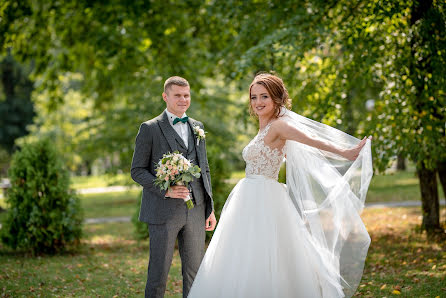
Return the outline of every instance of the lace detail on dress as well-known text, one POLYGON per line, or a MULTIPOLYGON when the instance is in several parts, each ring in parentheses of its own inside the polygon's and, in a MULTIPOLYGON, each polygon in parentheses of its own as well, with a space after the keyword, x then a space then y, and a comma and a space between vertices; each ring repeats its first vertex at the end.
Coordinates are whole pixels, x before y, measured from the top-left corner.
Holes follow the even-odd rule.
POLYGON ((272 149, 264 143, 264 137, 266 136, 271 125, 270 122, 264 129, 263 131, 259 132, 243 150, 242 155, 246 163, 246 167, 245 171, 246 175, 261 175, 277 180, 280 169, 280 166, 283 160, 284 154, 284 148, 280 150, 276 148, 272 149))

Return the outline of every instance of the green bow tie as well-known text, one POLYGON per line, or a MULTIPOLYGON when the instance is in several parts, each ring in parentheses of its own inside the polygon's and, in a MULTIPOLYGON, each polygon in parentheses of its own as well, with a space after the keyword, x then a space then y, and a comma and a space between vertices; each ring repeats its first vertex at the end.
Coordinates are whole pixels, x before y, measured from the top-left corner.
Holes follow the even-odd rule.
POLYGON ((174 119, 173 124, 174 125, 178 123, 179 122, 186 123, 188 120, 188 116, 186 116, 182 118, 178 118, 178 117, 174 119))

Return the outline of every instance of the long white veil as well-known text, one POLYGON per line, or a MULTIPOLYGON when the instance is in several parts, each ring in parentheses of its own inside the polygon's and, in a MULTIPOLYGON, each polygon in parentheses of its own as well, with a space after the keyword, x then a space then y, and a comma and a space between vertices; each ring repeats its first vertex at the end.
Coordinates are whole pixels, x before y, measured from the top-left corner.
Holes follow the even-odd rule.
MULTIPOLYGON (((293 141, 287 141, 285 146, 286 160, 286 180, 288 192, 301 216, 304 220, 318 250, 321 254, 323 262, 328 262, 327 267, 334 268, 331 281, 321 282, 323 292, 329 293, 329 283, 335 280, 344 287, 344 294, 348 297, 352 296, 355 292, 361 279, 365 260, 370 243, 370 238, 360 217, 373 171, 372 166, 371 143, 368 139, 357 159, 352 162, 340 156, 293 141)), ((301 116, 287 109, 282 108, 283 119, 306 134, 318 139, 334 144, 341 148, 351 148, 357 145, 360 140, 334 128, 301 116)))

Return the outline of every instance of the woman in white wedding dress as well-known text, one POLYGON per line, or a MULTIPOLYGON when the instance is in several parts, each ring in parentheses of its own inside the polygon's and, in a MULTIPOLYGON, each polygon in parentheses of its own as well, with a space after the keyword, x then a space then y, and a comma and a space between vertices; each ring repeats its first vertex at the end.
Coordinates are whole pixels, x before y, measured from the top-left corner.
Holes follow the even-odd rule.
POLYGON ((257 75, 250 87, 250 109, 258 116, 260 129, 258 135, 243 149, 243 157, 246 162, 246 177, 235 186, 225 203, 219 223, 207 250, 188 297, 341 297, 353 295, 361 279, 364 262, 370 242, 369 236, 359 216, 364 204, 365 197, 372 174, 370 140, 365 138, 361 141, 340 131, 296 114, 286 108, 290 102, 287 91, 281 79, 271 74, 257 75), (277 182, 279 169, 286 156, 287 186, 277 182))

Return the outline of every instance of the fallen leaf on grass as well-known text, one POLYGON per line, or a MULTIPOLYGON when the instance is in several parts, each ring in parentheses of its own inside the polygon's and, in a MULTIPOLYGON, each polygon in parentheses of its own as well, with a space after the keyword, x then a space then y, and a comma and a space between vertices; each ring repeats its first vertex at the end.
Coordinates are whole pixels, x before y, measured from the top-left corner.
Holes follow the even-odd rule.
POLYGON ((401 294, 401 292, 397 290, 393 290, 392 293, 392 294, 399 295, 401 294))
POLYGON ((383 285, 382 285, 380 289, 382 290, 386 288, 387 285, 385 284, 383 285))

